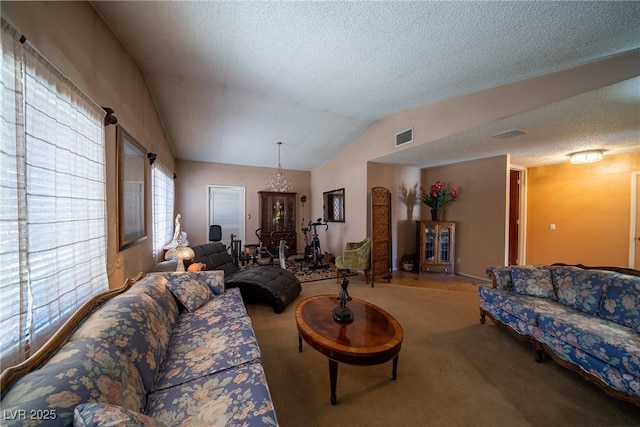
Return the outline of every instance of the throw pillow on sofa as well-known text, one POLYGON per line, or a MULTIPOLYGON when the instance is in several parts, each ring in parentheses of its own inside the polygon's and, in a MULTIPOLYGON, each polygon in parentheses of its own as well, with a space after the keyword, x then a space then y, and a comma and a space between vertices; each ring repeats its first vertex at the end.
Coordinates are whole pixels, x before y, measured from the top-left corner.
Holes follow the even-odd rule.
POLYGON ((516 293, 520 294, 552 299, 557 301, 557 296, 553 284, 549 268, 541 265, 534 265, 530 266, 511 266, 511 273, 513 286, 516 293))
POLYGON ((550 266, 552 279, 555 285, 559 302, 565 305, 590 314, 595 314, 599 306, 605 288, 613 279, 618 273, 602 270, 589 269, 587 270, 572 266, 550 266))
MULTIPOLYGON (((205 270, 207 271, 189 272, 189 277, 199 281, 207 285, 214 295, 221 295, 226 291, 225 282, 225 270, 205 270)), ((179 276, 185 273, 173 272, 162 273, 162 275, 168 279, 173 276, 179 276)))
POLYGON ((201 277, 199 273, 192 273, 186 272, 184 273, 170 273, 165 276, 168 281, 167 285, 170 290, 189 312, 193 312, 215 296, 213 292, 201 277))
POLYGON ((164 427, 164 424, 155 419, 140 413, 115 405, 95 403, 86 403, 78 405, 75 409, 73 423, 74 427, 112 427, 126 426, 131 427, 164 427))
POLYGON ((599 316, 617 323, 634 329, 640 332, 640 277, 621 274, 613 279, 611 283, 607 285, 599 309, 599 316))

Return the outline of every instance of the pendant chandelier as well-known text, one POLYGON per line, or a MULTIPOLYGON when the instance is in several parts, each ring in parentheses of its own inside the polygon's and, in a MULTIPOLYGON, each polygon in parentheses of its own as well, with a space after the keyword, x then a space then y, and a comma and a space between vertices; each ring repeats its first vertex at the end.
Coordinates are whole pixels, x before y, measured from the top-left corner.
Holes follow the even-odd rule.
POLYGON ((278 166, 277 173, 267 178, 266 183, 267 188, 271 191, 276 192, 284 192, 292 190, 293 188, 292 184, 290 179, 284 176, 280 162, 280 147, 282 144, 282 142, 277 142, 278 148, 278 166))

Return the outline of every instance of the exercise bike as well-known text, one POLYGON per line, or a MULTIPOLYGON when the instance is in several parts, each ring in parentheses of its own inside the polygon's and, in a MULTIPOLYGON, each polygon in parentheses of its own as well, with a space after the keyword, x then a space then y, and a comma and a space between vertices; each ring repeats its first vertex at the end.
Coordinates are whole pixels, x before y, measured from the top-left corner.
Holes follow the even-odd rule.
POLYGON ((254 231, 260 242, 254 257, 254 263, 260 265, 275 265, 279 264, 281 268, 286 269, 286 260, 289 255, 289 247, 286 242, 290 240, 296 241, 296 232, 292 230, 272 231, 267 239, 262 234, 262 227, 254 231), (269 258, 269 262, 264 262, 258 261, 257 257, 263 257, 265 256, 269 258))
POLYGON ((329 230, 327 221, 319 218, 314 222, 309 221, 308 227, 304 227, 301 229, 304 235, 305 241, 305 247, 303 260, 311 263, 309 268, 313 270, 318 269, 328 268, 329 264, 323 264, 322 261, 323 256, 317 231, 317 226, 325 226, 325 231, 329 230), (310 245, 309 243, 308 238, 308 233, 311 229, 313 227, 313 233, 310 245))

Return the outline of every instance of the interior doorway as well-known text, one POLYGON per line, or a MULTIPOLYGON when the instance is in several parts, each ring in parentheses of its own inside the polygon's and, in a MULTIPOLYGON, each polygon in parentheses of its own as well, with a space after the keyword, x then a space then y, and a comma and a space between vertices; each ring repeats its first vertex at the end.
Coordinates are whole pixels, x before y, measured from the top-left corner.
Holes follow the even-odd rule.
POLYGON ((509 202, 508 253, 508 265, 519 265, 523 260, 522 240, 523 226, 522 216, 523 210, 523 181, 524 171, 511 168, 509 176, 509 202))
POLYGON ((631 268, 638 269, 640 268, 640 171, 638 172, 633 172, 631 180, 631 213, 630 217, 631 221, 630 228, 629 267, 631 268))
POLYGON ((222 229, 222 241, 226 246, 230 246, 231 242, 230 234, 234 234, 236 240, 245 241, 245 188, 237 186, 224 186, 210 185, 208 188, 208 215, 209 223, 207 227, 207 237, 209 225, 220 225, 222 229))

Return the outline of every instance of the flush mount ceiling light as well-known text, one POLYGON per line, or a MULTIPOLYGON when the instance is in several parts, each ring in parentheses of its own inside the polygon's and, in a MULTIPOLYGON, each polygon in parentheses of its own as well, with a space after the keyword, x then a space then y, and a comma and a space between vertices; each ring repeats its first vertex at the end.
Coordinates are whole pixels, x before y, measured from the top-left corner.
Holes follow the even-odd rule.
POLYGON ((293 188, 292 184, 290 179, 284 176, 281 166, 280 161, 280 147, 282 144, 282 142, 277 142, 278 148, 278 168, 276 174, 267 178, 266 183, 267 187, 270 191, 277 192, 284 192, 292 190, 293 188))
POLYGON ((591 163, 596 162, 602 160, 603 154, 603 150, 585 150, 587 151, 582 151, 569 154, 571 164, 580 164, 591 163))

